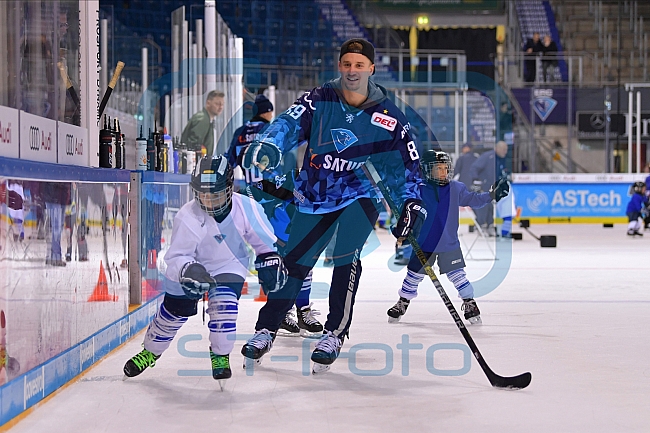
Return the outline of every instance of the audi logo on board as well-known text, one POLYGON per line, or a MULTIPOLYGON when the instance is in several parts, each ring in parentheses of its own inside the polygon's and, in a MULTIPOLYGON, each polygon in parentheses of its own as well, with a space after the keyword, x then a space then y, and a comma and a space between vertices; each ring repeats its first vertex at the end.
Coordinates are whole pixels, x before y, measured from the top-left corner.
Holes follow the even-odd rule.
POLYGON ((35 126, 30 126, 29 131, 29 146, 30 150, 37 151, 43 150, 50 151, 52 147, 52 135, 50 131, 46 138, 45 132, 41 131, 39 127, 35 126))
POLYGON ((71 134, 66 134, 65 139, 65 151, 66 155, 72 156, 77 155, 83 155, 83 140, 78 138, 71 134))

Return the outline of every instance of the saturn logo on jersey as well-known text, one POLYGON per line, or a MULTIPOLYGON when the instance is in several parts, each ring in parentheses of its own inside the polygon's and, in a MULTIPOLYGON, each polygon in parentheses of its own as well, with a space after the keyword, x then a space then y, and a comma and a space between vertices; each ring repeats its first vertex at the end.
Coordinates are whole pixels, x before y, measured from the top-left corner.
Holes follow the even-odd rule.
POLYGON ((214 239, 219 243, 222 243, 225 239, 226 235, 224 234, 217 234, 219 235, 214 235, 214 239))
POLYGON ((358 141, 358 139, 353 132, 347 129, 342 129, 339 128, 331 130, 332 138, 337 150, 339 153, 346 149, 358 141))
POLYGON ((324 156, 324 161, 322 165, 323 168, 338 172, 347 171, 351 171, 359 168, 362 164, 361 162, 357 162, 351 161, 341 158, 335 157, 333 159, 332 155, 328 154, 324 156))
POLYGON ((371 120, 371 124, 375 125, 390 131, 394 131, 398 121, 394 118, 381 113, 374 113, 371 120))

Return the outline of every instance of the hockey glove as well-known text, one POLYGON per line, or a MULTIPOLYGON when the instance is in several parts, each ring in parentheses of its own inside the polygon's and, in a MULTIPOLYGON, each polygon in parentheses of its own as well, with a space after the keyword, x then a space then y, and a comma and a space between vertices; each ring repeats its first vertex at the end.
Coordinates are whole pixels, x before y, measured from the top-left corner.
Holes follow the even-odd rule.
POLYGON ((470 188, 471 191, 473 192, 480 193, 482 190, 482 182, 479 180, 474 180, 470 188))
POLYGON ((258 255, 255 261, 255 268, 258 273, 258 279, 263 291, 266 294, 279 291, 286 284, 288 277, 288 271, 284 265, 282 257, 277 252, 270 252, 258 255))
POLYGON ((179 281, 187 297, 191 299, 198 300, 202 299, 204 294, 211 289, 216 287, 216 281, 212 278, 203 265, 195 262, 192 262, 187 264, 182 268, 179 281))
POLYGON ((491 198, 497 202, 507 196, 509 192, 509 186, 508 182, 505 178, 501 178, 490 187, 489 193, 491 198))
POLYGON ((281 151, 275 144, 263 142, 253 141, 244 151, 241 164, 242 168, 247 169, 255 168, 256 167, 261 170, 276 168, 280 162, 281 158, 281 151))
POLYGON ((426 211, 419 200, 409 199, 405 203, 402 211, 396 226, 391 227, 391 232, 398 240, 402 240, 408 237, 411 232, 417 239, 421 227, 427 215, 426 211))

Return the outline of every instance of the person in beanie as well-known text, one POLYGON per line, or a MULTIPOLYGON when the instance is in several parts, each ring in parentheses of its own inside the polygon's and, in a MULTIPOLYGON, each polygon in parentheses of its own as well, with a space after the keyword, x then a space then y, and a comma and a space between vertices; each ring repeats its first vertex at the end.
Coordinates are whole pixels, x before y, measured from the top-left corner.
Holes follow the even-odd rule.
POLYGON ((267 302, 260 310, 254 333, 241 350, 248 363, 258 363, 271 348, 280 324, 300 292, 303 280, 307 277, 336 231, 337 235, 333 255, 334 265, 329 294, 329 311, 322 335, 311 355, 314 374, 326 371, 337 358, 352 321, 354 302, 362 270, 361 251, 377 220, 379 212, 383 207, 362 167, 369 160, 376 168, 401 210, 393 235, 403 240, 422 223, 424 216, 420 201, 418 185, 421 181, 417 146, 410 134, 411 127, 402 111, 387 98, 387 90, 369 80, 375 70, 373 45, 364 39, 350 39, 341 46, 338 66, 340 77, 304 93, 291 107, 272 122, 245 150, 242 156, 242 168, 258 168, 265 177, 283 176, 278 171, 283 155, 307 141, 307 146, 301 170, 295 180, 293 191, 297 208, 293 216, 284 259, 289 275, 286 285, 276 292, 269 293, 267 302))

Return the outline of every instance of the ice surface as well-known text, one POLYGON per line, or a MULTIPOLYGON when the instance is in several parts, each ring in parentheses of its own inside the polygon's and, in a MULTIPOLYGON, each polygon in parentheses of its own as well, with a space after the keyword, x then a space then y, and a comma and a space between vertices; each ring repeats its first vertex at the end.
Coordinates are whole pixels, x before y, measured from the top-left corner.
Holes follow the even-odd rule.
MULTIPOLYGON (((395 301, 405 270, 394 272, 386 267, 393 252, 393 239, 385 232, 379 232, 380 247, 362 260, 363 271, 349 340, 343 346, 344 357, 336 361, 329 372, 314 378, 308 360, 314 340, 278 337, 273 349, 251 373, 241 369, 240 341, 236 343, 231 359, 234 371, 224 393, 210 376, 207 331, 199 315, 190 319, 155 367, 137 377, 122 382, 122 367, 126 360, 140 350, 142 333, 37 408, 14 427, 11 432, 177 432, 401 432, 647 432, 650 421, 650 351, 645 321, 650 305, 649 275, 650 232, 643 238, 627 238, 623 224, 608 230, 599 225, 532 225, 533 233, 558 235, 558 248, 541 248, 539 242, 524 232, 524 240, 513 243, 513 262, 502 285, 477 301, 482 313, 483 325, 468 328, 487 362, 497 374, 508 376, 530 371, 534 377, 527 390, 507 391, 492 388, 475 360, 462 361, 464 341, 429 280, 425 280, 400 323, 388 325, 386 311, 395 301), (430 370, 459 370, 469 363, 468 373, 452 376, 435 375, 427 370, 427 350, 430 370), (407 358, 397 345, 405 341, 423 348, 410 350, 407 358), (183 370, 196 370, 200 376, 181 375, 183 370), (363 370, 386 374, 365 376, 363 370), (456 345, 448 349, 434 344, 456 345), (205 357, 189 357, 200 351, 205 357), (353 361, 349 351, 355 345, 353 361), (193 334, 203 339, 191 341, 193 334)), ((252 332, 260 303, 243 299, 238 323, 241 339, 252 332)), ((489 261, 467 260, 467 271, 471 281, 481 278, 493 263, 489 261)), ((443 276, 441 280, 457 309, 460 305, 455 289, 443 276)), ((316 268, 314 281, 327 282, 331 268, 316 268)), ((478 257, 491 254, 481 239, 471 252, 478 257)), ((327 300, 315 299, 316 308, 327 314, 327 300)), ((472 240, 466 226, 460 226, 464 242, 472 240)))

